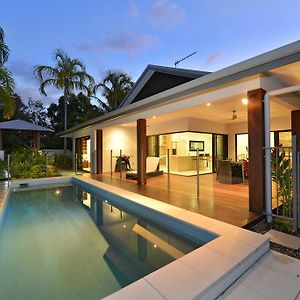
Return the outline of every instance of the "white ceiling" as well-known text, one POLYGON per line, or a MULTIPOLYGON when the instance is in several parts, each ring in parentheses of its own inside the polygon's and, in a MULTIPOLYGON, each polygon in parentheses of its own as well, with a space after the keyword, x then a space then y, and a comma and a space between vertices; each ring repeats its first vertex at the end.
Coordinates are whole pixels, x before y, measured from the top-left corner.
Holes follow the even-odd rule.
MULTIPOLYGON (((231 98, 212 103, 209 107, 205 104, 201 104, 193 107, 182 109, 178 111, 157 116, 154 118, 149 118, 147 121, 149 125, 153 124, 157 124, 178 119, 182 119, 187 117, 191 118, 195 118, 203 120, 218 121, 219 123, 228 124, 236 122, 242 122, 247 121, 247 106, 242 103, 242 98, 246 96, 242 94, 231 98), (235 110, 238 117, 237 120, 232 120, 233 109, 235 110)), ((291 94, 278 97, 271 97, 271 118, 289 117, 292 110, 300 109, 300 94, 291 94)), ((274 77, 285 86, 290 86, 300 84, 300 62, 299 62, 281 67, 268 72, 266 75, 274 77)), ((126 126, 136 126, 135 122, 131 123, 127 123, 126 126)))

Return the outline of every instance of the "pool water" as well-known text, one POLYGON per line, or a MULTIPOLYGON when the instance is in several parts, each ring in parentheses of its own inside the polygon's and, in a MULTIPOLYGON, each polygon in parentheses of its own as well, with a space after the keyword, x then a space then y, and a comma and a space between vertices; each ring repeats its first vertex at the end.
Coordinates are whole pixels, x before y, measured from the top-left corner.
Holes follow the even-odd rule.
POLYGON ((158 226, 151 221, 125 209, 120 209, 97 194, 91 194, 77 186, 55 188, 13 192, 10 197, 7 210, 0 233, 0 299, 10 300, 25 299, 99 299, 112 293, 178 258, 204 244, 200 240, 183 238, 162 225, 158 226))

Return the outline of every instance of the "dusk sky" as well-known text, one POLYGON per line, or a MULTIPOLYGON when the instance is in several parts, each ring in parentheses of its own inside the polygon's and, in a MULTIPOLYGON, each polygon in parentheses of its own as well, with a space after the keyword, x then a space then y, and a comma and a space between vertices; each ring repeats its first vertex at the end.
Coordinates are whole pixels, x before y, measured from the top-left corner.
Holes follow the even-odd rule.
MULTIPOLYGON (((300 0, 244 0, 197 0, 159 0, 155 1, 121 0, 104 1, 96 0, 29 0, 25 1, 10 0, 1 2, 0 25, 5 31, 7 43, 12 51, 7 65, 14 75, 17 86, 17 91, 25 101, 30 97, 41 100, 38 90, 38 84, 32 75, 33 66, 37 64, 53 64, 52 55, 54 49, 61 48, 74 58, 80 58, 85 64, 89 73, 94 76, 96 81, 100 81, 105 71, 109 69, 123 70, 131 75, 135 81, 148 64, 155 64, 174 67, 174 62, 196 50, 196 55, 181 63, 178 67, 214 71, 294 41, 300 39, 300 0)), ((42 97, 46 106, 52 101, 56 101, 61 92, 51 89, 48 98, 42 97)))

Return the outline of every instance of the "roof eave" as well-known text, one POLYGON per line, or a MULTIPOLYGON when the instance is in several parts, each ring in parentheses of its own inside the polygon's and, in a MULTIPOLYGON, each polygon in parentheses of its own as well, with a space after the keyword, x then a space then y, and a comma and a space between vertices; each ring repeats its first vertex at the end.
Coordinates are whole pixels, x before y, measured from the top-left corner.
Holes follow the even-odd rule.
POLYGON ((172 98, 177 98, 182 96, 189 92, 189 93, 194 92, 212 87, 217 86, 249 76, 264 72, 271 69, 300 60, 300 40, 249 59, 238 63, 202 77, 195 79, 191 81, 162 92, 137 102, 121 108, 97 118, 85 122, 58 134, 60 136, 70 133, 79 129, 122 116, 135 111, 148 108, 151 106, 155 105, 160 101, 167 101, 172 98))

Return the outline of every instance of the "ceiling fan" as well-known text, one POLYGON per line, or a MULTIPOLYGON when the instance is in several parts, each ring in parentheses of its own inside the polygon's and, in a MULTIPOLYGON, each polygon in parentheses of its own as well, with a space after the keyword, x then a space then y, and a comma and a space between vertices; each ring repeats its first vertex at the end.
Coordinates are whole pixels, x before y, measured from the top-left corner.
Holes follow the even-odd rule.
POLYGON ((237 120, 238 117, 235 109, 234 111, 233 109, 232 114, 232 119, 233 121, 237 120))

